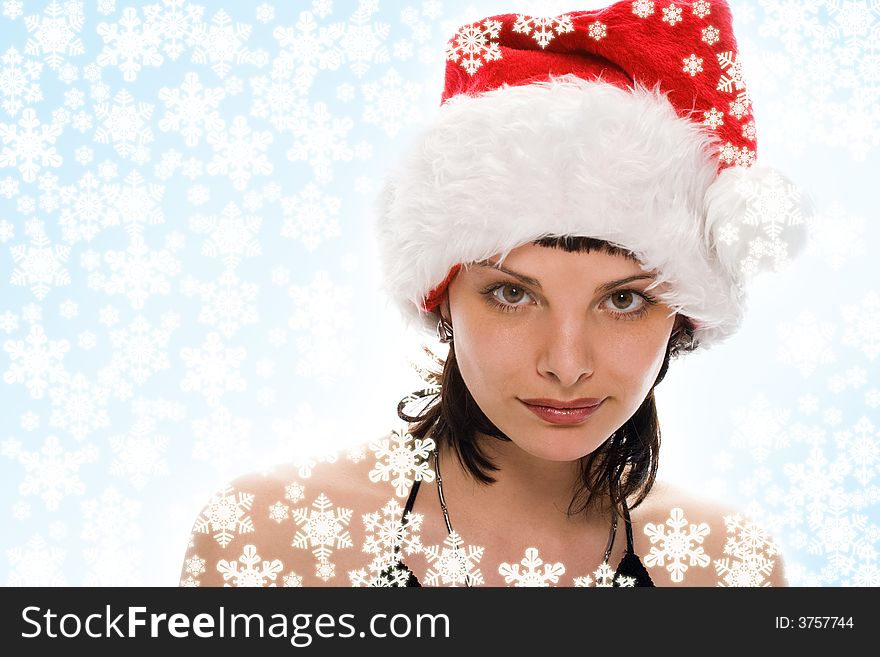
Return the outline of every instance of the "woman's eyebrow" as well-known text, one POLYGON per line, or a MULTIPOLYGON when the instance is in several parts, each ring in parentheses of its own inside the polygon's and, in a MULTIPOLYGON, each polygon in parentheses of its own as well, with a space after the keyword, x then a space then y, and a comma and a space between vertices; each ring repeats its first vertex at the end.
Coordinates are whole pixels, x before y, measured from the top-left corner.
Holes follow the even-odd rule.
MULTIPOLYGON (((503 266, 486 261, 472 263, 482 267, 495 269, 515 278, 528 285, 541 289, 540 282, 536 279, 509 269, 503 266)), ((610 291, 619 286, 628 283, 638 280, 649 279, 654 279, 654 275, 643 273, 605 283, 596 288, 595 293, 597 294, 610 291)))

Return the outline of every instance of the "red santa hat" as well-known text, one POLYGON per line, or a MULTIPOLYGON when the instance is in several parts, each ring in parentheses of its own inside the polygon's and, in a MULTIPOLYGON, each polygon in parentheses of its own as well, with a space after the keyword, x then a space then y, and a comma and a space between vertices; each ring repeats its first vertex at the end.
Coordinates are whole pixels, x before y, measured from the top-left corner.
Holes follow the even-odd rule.
POLYGON ((461 265, 499 255, 502 261, 513 248, 549 236, 586 236, 604 240, 632 251, 646 271, 657 271, 656 285, 670 283, 660 299, 692 321, 697 343, 705 347, 734 333, 744 313, 746 283, 753 273, 782 266, 805 246, 807 199, 777 170, 756 164, 757 144, 752 105, 744 80, 727 3, 719 0, 675 1, 626 0, 595 11, 575 11, 548 19, 518 14, 497 15, 461 27, 448 43, 445 82, 438 116, 391 171, 377 200, 377 227, 384 288, 408 320, 436 335, 437 316, 431 313, 461 265))

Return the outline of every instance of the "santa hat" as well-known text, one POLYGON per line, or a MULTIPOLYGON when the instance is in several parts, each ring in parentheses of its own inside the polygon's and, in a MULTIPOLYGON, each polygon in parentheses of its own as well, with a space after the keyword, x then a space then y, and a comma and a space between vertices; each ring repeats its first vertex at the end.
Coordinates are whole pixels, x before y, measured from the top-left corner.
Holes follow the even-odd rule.
POLYGON ((727 4, 718 0, 659 2, 640 0, 619 2, 600 10, 572 12, 551 18, 511 14, 493 16, 462 27, 448 43, 445 82, 438 116, 390 173, 377 200, 377 227, 384 288, 408 320, 436 335, 437 317, 431 313, 461 265, 500 255, 502 261, 513 248, 549 236, 584 236, 605 240, 633 252, 645 270, 658 272, 655 285, 670 283, 660 299, 691 320, 696 342, 705 348, 736 331, 744 312, 746 284, 753 273, 780 267, 805 246, 807 202, 794 185, 776 170, 758 164, 755 125, 727 4))

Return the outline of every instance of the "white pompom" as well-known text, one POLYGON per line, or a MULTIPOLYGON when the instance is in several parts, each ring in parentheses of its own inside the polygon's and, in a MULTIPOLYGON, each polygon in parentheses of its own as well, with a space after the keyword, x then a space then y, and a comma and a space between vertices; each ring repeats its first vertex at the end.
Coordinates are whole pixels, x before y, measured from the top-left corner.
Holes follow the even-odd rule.
POLYGON ((812 213, 812 205, 808 197, 800 188, 778 171, 770 167, 756 165, 748 168, 736 166, 724 169, 705 193, 706 221, 704 237, 710 252, 714 250, 725 269, 736 279, 744 282, 757 273, 782 269, 806 247, 808 220, 812 213))

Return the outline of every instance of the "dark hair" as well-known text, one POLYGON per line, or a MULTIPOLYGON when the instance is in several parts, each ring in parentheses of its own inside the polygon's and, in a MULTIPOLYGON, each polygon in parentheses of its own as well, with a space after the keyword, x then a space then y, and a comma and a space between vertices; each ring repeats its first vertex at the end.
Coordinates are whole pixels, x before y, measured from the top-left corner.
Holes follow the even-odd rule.
MULTIPOLYGON (((635 413, 594 452, 581 458, 581 477, 568 508, 569 515, 585 511, 600 500, 600 495, 609 494, 614 509, 618 514, 621 502, 637 493, 632 509, 643 501, 653 486, 657 472, 660 441, 660 430, 654 397, 654 387, 664 379, 671 358, 695 349, 693 325, 680 314, 667 345, 664 361, 650 392, 635 413)), ((400 418, 416 425, 408 431, 415 439, 423 439, 430 435, 438 444, 446 444, 453 447, 462 466, 478 481, 488 485, 496 480, 489 474, 499 468, 483 452, 474 439, 475 431, 505 441, 511 440, 487 418, 473 398, 461 376, 455 355, 454 343, 450 343, 447 359, 441 360, 428 352, 443 371, 423 371, 422 375, 432 387, 412 393, 400 401, 397 412, 400 418), (438 397, 417 416, 408 416, 403 409, 408 402, 428 396, 438 397)), ((605 241, 586 237, 552 236, 537 240, 533 244, 575 252, 597 251, 638 260, 629 250, 605 241)))

